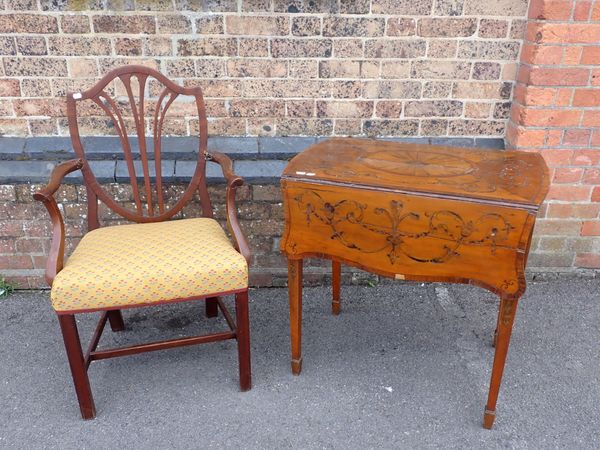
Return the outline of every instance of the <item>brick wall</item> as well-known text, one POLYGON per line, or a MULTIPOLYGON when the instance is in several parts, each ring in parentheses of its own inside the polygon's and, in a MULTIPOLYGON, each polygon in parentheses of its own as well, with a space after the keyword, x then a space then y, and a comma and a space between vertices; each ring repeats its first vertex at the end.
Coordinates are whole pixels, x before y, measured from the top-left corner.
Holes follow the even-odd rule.
POLYGON ((600 2, 596 1, 532 0, 529 9, 529 18, 506 139, 509 146, 522 150, 541 152, 550 168, 553 182, 544 209, 546 216, 537 222, 531 262, 534 266, 557 268, 600 268, 600 2))
MULTIPOLYGON (((503 137, 525 22, 527 0, 500 0, 488 3, 477 0, 119 0, 3 0, 0 6, 0 135, 66 135, 63 104, 54 101, 68 90, 80 90, 92 85, 98 77, 119 64, 138 63, 151 66, 184 83, 203 85, 207 99, 211 135, 271 135, 468 136, 503 137)), ((171 134, 188 134, 195 128, 185 116, 170 128, 171 134)), ((104 134, 115 131, 100 121, 91 121, 90 133, 104 134)))
MULTIPOLYGON (((269 149, 288 145, 272 136, 314 136, 347 135, 391 136, 462 145, 483 145, 505 137, 508 145, 526 151, 540 151, 552 169, 553 185, 536 230, 529 265, 530 272, 596 274, 600 264, 600 117, 598 112, 600 56, 600 1, 531 0, 528 10, 527 0, 355 0, 137 0, 0 0, 0 275, 8 275, 22 287, 44 286, 41 276, 50 234, 46 212, 31 200, 30 171, 47 174, 48 167, 66 155, 60 151, 49 158, 38 136, 65 135, 64 104, 55 100, 67 91, 87 88, 112 67, 130 62, 153 66, 181 83, 201 85, 205 90, 211 135, 260 136, 256 139, 272 139, 269 149)), ((255 285, 282 284, 285 280, 285 267, 277 248, 282 225, 280 198, 275 178, 267 186, 258 178, 276 175, 283 162, 282 157, 252 173, 260 176, 240 193, 242 221, 257 255, 252 272, 255 285)), ((84 190, 69 184, 59 196, 67 216, 70 249, 83 231, 84 190)), ((167 127, 172 135, 187 135, 195 131, 193 119, 180 112, 167 127)), ((110 134, 113 130, 104 122, 88 118, 87 134, 110 134)), ((307 279, 319 280, 326 271, 322 262, 314 261, 307 279)), ((239 161, 236 170, 250 167, 249 161, 239 161)), ((126 193, 122 187, 112 186, 113 191, 126 193)), ((103 219, 115 221, 106 211, 103 219)))
MULTIPOLYGON (((37 184, 0 185, 0 230, 0 274, 21 288, 38 288, 47 287, 43 277, 47 253, 50 247, 51 226, 44 207, 31 199, 32 193, 43 185, 37 184)), ((239 189, 237 194, 240 222, 251 244, 255 256, 251 272, 251 283, 255 286, 270 286, 284 283, 287 277, 285 269, 286 264, 278 249, 278 245, 283 215, 279 185, 256 185, 250 186, 246 185, 239 189)), ((71 252, 87 229, 86 212, 87 208, 85 188, 81 185, 65 184, 56 195, 65 218, 66 252, 71 252)), ((130 185, 110 183, 104 185, 108 192, 124 206, 133 206, 133 197, 130 185)), ((225 226, 224 185, 211 185, 209 190, 215 211, 215 217, 225 226)), ((102 226, 126 223, 101 204, 100 215, 102 226)), ((196 197, 177 217, 198 217, 201 211, 199 202, 196 197)), ((165 202, 169 203, 184 191, 186 184, 173 183, 166 192, 165 202)), ((311 273, 322 273, 318 268, 322 262, 314 261, 306 270, 310 281, 311 273)))
MULTIPOLYGON (((42 205, 34 201, 31 195, 41 184, 47 182, 51 171, 59 161, 66 159, 70 151, 70 139, 66 137, 41 137, 29 138, 5 137, 0 140, 0 276, 6 276, 21 287, 44 287, 43 272, 46 254, 50 244, 50 224, 48 215, 42 205)), ((227 150, 233 160, 235 173, 243 177, 247 185, 238 193, 239 215, 242 226, 248 237, 255 256, 251 270, 251 283, 258 286, 282 285, 287 279, 287 265, 279 251, 279 241, 283 228, 283 221, 279 177, 289 159, 300 151, 317 142, 317 137, 210 137, 208 141, 208 150, 227 150)), ((114 199, 124 207, 132 209, 131 189, 125 184, 129 179, 124 159, 112 159, 121 153, 121 144, 116 137, 97 136, 84 138, 87 157, 96 177, 114 199)), ((197 158, 197 137, 165 137, 162 141, 163 158, 161 163, 166 187, 165 197, 171 199, 174 193, 180 192, 194 172, 197 158)), ((60 207, 66 216, 68 241, 67 252, 72 249, 86 227, 86 197, 80 174, 76 172, 66 178, 63 188, 57 195, 60 207)), ((222 221, 224 209, 223 200, 224 191, 222 171, 217 164, 208 161, 206 174, 217 217, 222 221)), ((498 139, 484 140, 480 138, 404 138, 410 141, 431 141, 435 144, 466 146, 483 145, 497 148, 504 143, 498 139)), ((306 282, 322 282, 330 277, 328 263, 318 260, 307 262, 306 282)), ((355 280, 371 281, 375 278, 349 269, 344 275, 344 282, 355 280)), ((117 216, 102 208, 101 213, 103 225, 119 224, 117 216)), ((185 209, 182 217, 200 216, 201 211, 197 200, 185 209)), ((133 145, 132 152, 139 160, 139 148, 133 145)))

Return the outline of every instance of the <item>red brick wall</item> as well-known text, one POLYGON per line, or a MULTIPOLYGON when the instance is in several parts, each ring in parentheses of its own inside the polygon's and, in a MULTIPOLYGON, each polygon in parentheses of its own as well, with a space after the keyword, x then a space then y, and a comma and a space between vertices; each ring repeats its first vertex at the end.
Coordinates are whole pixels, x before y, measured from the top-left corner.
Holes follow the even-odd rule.
POLYGON ((564 0, 531 0, 527 25, 506 139, 507 145, 520 150, 541 152, 550 168, 552 183, 543 214, 536 227, 532 261, 535 266, 561 268, 600 268, 600 1, 564 0))

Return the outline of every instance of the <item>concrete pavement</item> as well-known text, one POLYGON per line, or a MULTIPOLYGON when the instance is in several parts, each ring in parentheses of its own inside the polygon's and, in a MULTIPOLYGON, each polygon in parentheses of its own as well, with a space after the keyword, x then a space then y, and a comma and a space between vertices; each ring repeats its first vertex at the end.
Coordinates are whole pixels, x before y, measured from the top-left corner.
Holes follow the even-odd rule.
MULTIPOLYGON (((330 315, 329 287, 304 288, 303 374, 296 378, 290 373, 287 290, 278 288, 252 290, 250 306, 254 388, 245 394, 238 390, 235 342, 230 341, 101 361, 91 364, 90 375, 98 413, 97 420, 81 421, 56 319, 50 308, 47 292, 18 293, 0 302, 0 448, 274 448, 484 448, 489 449, 600 448, 600 279, 532 282, 520 304, 498 406, 495 428, 489 432, 481 427, 493 355, 491 344, 498 302, 493 295, 476 287, 442 284, 398 283, 369 287, 344 285, 341 316, 330 315)), ((125 312, 126 332, 115 334, 107 330, 100 346, 167 338, 225 328, 223 319, 206 319, 201 302, 125 312)), ((85 341, 91 334, 96 315, 85 315, 80 322, 80 333, 85 341)))

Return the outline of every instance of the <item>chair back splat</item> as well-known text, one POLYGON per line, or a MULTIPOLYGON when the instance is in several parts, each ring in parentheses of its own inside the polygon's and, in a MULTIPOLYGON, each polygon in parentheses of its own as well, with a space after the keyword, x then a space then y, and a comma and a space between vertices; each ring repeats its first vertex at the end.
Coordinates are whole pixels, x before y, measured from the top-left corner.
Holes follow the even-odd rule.
POLYGON ((115 212, 128 220, 140 223, 161 221, 171 218, 180 212, 198 190, 204 217, 213 217, 205 180, 207 145, 207 119, 201 87, 183 87, 176 84, 157 71, 147 67, 134 65, 114 69, 105 76, 91 89, 78 93, 68 93, 67 98, 67 112, 72 142, 76 155, 84 161, 82 170, 88 192, 89 226, 90 230, 98 227, 98 199, 115 212), (99 184, 86 157, 85 142, 80 135, 80 124, 85 127, 85 119, 90 116, 106 116, 106 126, 119 137, 122 151, 118 158, 123 160, 131 186, 134 201, 133 205, 120 204, 99 184), (179 198, 171 199, 172 191, 167 193, 162 178, 173 174, 166 174, 162 164, 163 132, 170 121, 165 120, 170 109, 178 115, 193 115, 198 117, 198 156, 197 165, 189 184, 179 198))

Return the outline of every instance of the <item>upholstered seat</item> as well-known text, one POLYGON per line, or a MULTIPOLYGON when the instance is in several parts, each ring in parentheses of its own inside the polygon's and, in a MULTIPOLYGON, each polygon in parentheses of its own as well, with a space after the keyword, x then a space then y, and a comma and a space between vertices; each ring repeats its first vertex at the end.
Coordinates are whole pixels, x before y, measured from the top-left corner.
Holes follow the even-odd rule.
POLYGON ((86 234, 56 277, 52 286, 51 297, 53 308, 58 312, 80 312, 163 302, 237 292, 247 289, 248 283, 247 261, 232 245, 218 222, 209 218, 196 218, 153 223, 123 225, 100 228, 86 234))

